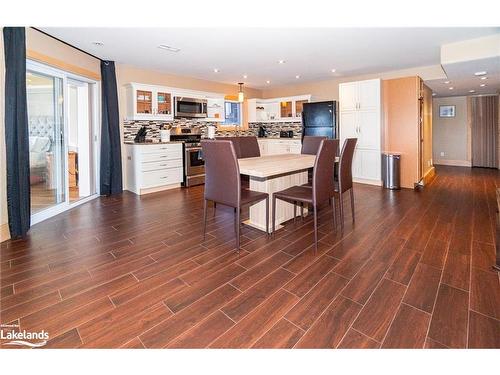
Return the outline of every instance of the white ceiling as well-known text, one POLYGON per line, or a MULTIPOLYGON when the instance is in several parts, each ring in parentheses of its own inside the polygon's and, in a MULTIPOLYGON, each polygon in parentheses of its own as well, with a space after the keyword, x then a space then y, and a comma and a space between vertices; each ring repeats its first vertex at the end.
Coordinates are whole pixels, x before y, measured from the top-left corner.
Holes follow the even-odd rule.
POLYGON ((383 72, 421 66, 440 64, 440 45, 500 32, 500 28, 96 28, 46 27, 41 30, 102 58, 162 72, 230 83, 245 82, 249 87, 264 88, 293 83, 322 80, 338 76, 349 76, 383 72), (157 48, 160 43, 182 49, 177 54, 157 48), (103 42, 104 46, 94 46, 93 41, 103 42), (284 64, 277 63, 281 59, 286 60, 284 64), (214 68, 220 69, 218 73, 214 73, 214 68), (242 78, 244 74, 248 75, 247 79, 242 78), (335 74, 330 71, 336 69, 335 74))
POLYGON ((426 83, 438 97, 495 94, 500 90, 500 56, 459 62, 451 64, 445 64, 443 67, 448 78, 444 79, 426 81, 426 83), (483 76, 476 76, 475 72, 486 72, 487 74, 483 76), (486 86, 481 87, 481 83, 486 86), (480 78, 487 77, 484 79, 480 78))

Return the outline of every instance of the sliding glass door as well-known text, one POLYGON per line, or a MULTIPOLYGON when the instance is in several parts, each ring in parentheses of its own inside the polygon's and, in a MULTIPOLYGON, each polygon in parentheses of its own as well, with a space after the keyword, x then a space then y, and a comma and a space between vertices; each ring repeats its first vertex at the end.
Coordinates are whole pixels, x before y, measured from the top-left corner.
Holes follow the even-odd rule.
POLYGON ((29 129, 30 161, 30 181, 32 220, 33 224, 66 210, 95 196, 97 183, 97 137, 98 131, 97 122, 97 83, 35 62, 27 62, 27 78, 26 76, 29 129))
POLYGON ((31 209, 33 214, 55 206, 64 202, 66 198, 64 146, 64 121, 63 98, 63 78, 52 76, 33 71, 27 71, 27 94, 29 129, 31 209))

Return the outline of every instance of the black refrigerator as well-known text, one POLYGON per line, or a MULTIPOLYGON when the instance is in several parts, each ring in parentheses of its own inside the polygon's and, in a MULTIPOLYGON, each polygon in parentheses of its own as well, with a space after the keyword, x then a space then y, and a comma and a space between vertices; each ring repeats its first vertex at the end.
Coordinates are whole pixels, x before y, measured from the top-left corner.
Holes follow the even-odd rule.
POLYGON ((330 139, 334 139, 337 138, 337 101, 322 101, 324 102, 304 103, 303 105, 302 120, 302 138, 305 136, 326 136, 330 139))

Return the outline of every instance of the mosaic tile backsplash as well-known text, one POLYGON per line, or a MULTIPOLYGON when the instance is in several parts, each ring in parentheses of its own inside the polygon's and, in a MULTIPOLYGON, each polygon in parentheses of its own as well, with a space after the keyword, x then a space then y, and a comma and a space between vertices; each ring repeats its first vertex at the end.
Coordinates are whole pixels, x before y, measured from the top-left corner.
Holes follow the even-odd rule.
MULTIPOLYGON (((170 125, 175 127, 188 128, 199 128, 203 137, 207 137, 207 127, 212 125, 217 126, 216 122, 209 122, 183 119, 175 120, 171 122, 151 121, 124 121, 124 142, 133 142, 135 136, 137 132, 142 126, 146 126, 148 130, 146 137, 146 141, 155 141, 159 140, 159 134, 160 126, 170 125)), ((302 126, 301 122, 277 122, 273 123, 249 123, 249 129, 235 131, 233 130, 217 130, 216 136, 233 136, 237 134, 241 136, 257 136, 260 125, 265 128, 268 137, 279 137, 279 132, 292 130, 294 133, 294 138, 301 138, 302 130, 302 126)))

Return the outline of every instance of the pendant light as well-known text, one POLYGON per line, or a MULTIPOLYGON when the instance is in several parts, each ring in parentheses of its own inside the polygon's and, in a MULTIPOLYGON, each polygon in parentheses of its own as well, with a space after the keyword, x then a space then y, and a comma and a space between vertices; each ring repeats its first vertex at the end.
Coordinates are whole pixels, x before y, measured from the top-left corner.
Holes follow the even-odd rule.
POLYGON ((242 102, 244 101, 244 97, 243 88, 242 88, 244 83, 238 83, 239 87, 238 98, 238 102, 242 102))

